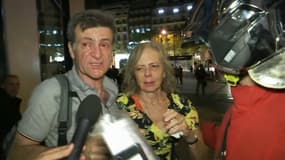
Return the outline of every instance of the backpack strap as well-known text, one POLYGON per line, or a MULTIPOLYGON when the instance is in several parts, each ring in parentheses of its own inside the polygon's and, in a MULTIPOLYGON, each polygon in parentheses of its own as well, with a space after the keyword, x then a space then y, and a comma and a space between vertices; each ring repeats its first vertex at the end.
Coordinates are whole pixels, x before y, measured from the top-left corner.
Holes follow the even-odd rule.
POLYGON ((68 78, 63 74, 58 74, 60 75, 56 75, 56 79, 57 79, 61 87, 60 108, 59 106, 58 123, 59 123, 58 132, 58 146, 64 145, 67 144, 67 136, 66 136, 68 128, 70 127, 71 123, 71 118, 72 110, 70 106, 72 98, 70 90, 70 86, 68 78))

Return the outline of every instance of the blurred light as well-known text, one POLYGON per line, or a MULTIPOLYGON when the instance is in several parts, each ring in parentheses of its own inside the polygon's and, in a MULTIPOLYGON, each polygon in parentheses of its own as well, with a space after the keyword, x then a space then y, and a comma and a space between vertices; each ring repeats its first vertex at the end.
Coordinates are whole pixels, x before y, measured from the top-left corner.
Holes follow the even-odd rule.
POLYGON ((139 42, 140 44, 144 43, 148 43, 152 41, 149 40, 143 40, 139 42))
POLYGON ((130 40, 129 45, 137 44, 137 42, 131 41, 130 40))
POLYGON ((129 53, 119 53, 115 54, 115 66, 116 68, 120 68, 120 61, 124 59, 128 59, 129 55, 129 53))
POLYGON ((54 61, 59 62, 63 62, 64 61, 64 57, 62 56, 56 56, 54 59, 54 61))
POLYGON ((40 43, 40 46, 43 47, 61 47, 64 45, 61 43, 56 43, 50 44, 40 43))
POLYGON ((61 43, 55 43, 54 46, 59 47, 64 45, 61 43))
POLYGON ((192 5, 188 5, 187 8, 188 12, 190 10, 192 10, 193 6, 192 5))
POLYGON ((200 54, 196 53, 194 56, 195 59, 200 60, 201 60, 201 58, 200 54))
POLYGON ((130 50, 134 49, 137 44, 140 44, 138 42, 134 41, 130 41, 128 44, 127 48, 130 50))
POLYGON ((53 60, 52 56, 49 56, 49 62, 52 63, 53 61, 53 60))
POLYGON ((164 13, 164 9, 159 9, 158 12, 158 14, 163 14, 164 13))
POLYGON ((173 13, 178 13, 179 11, 179 9, 178 8, 174 8, 173 11, 173 13))
POLYGON ((214 72, 215 72, 215 67, 211 66, 210 68, 209 66, 209 71, 214 72))
POLYGON ((167 35, 167 32, 164 28, 161 32, 161 34, 165 35, 166 33, 167 35))
POLYGON ((59 32, 57 30, 53 30, 53 34, 55 35, 59 32))

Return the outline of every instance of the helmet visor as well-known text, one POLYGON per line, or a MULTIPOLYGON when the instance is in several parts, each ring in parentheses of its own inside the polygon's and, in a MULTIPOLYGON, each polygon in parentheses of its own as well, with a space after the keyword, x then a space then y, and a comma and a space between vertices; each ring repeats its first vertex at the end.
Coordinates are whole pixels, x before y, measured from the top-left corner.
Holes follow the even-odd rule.
POLYGON ((278 51, 269 57, 250 67, 248 71, 249 75, 254 81, 262 86, 269 88, 280 89, 285 89, 285 48, 283 48, 278 51))
POLYGON ((262 24, 266 16, 266 12, 263 10, 252 5, 241 3, 238 7, 234 8, 230 13, 223 18, 221 22, 214 30, 209 36, 208 43, 209 41, 209 46, 212 51, 215 61, 225 72, 235 74, 239 74, 240 71, 250 66, 262 58, 267 57, 269 52, 265 52, 255 51, 256 46, 263 46, 258 48, 260 48, 263 50, 271 50, 271 47, 265 48, 268 45, 257 45, 263 37, 258 36, 261 34, 264 35, 262 24), (264 53, 267 55, 260 55, 264 53))

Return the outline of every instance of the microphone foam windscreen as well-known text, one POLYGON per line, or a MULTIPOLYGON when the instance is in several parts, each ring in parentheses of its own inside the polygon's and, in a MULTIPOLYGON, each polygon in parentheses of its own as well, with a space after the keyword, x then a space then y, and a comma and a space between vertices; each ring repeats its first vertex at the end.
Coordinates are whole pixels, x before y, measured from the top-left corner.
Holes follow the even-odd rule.
POLYGON ((102 112, 102 110, 101 101, 99 97, 95 95, 88 95, 81 103, 79 106, 76 117, 78 123, 80 120, 81 119, 88 119, 91 123, 92 124, 96 122, 100 116, 102 112))

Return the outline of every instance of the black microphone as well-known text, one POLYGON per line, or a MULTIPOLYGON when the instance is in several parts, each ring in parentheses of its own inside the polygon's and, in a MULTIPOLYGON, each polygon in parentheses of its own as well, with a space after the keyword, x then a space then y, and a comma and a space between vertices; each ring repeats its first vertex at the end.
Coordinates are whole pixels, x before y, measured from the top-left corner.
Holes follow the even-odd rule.
POLYGON ((80 157, 81 152, 86 140, 89 131, 97 120, 99 119, 101 112, 102 114, 102 109, 101 102, 99 97, 95 95, 89 95, 82 101, 80 105, 76 115, 77 127, 71 142, 74 143, 74 148, 71 154, 68 158, 68 160, 78 160, 80 157))

